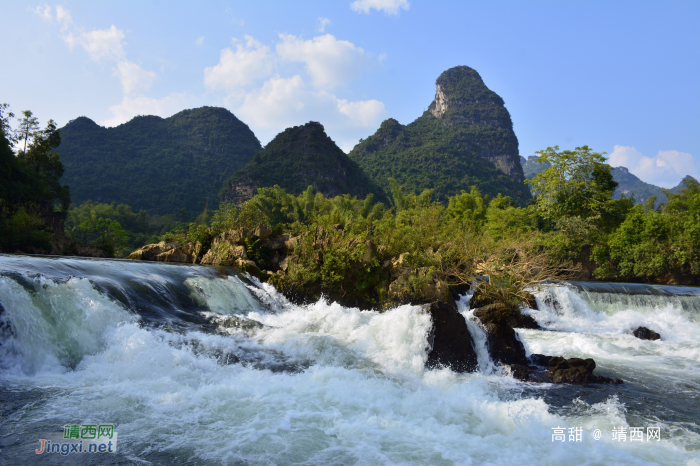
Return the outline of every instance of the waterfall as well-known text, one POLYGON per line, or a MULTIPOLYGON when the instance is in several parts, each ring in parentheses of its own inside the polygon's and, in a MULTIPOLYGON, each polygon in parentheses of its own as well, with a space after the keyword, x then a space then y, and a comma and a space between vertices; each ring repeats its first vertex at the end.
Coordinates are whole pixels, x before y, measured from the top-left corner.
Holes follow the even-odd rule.
POLYGON ((359 310, 321 301, 300 306, 289 302, 271 286, 226 268, 113 260, 0 255, 0 395, 3 399, 2 464, 33 464, 39 436, 60 431, 65 424, 111 422, 119 433, 119 458, 103 456, 100 461, 181 464, 478 464, 599 463, 605 459, 618 464, 693 464, 700 450, 700 361, 697 288, 643 292, 612 285, 597 289, 585 284, 552 285, 536 293, 539 311, 527 310, 546 330, 516 329, 528 352, 595 358, 599 374, 624 378, 624 386, 558 386, 518 382, 495 368, 487 354, 486 335, 469 309, 469 295, 457 303, 474 341, 480 370, 472 374, 457 374, 448 369, 425 370, 430 319, 420 306, 403 305, 383 312, 359 310), (661 442, 620 443, 611 439, 612 427, 660 426, 661 442), (553 427, 582 427, 583 442, 552 443, 553 427), (640 341, 629 332, 642 324, 662 334, 660 341, 640 341), (598 441, 591 435, 598 428, 607 436, 598 441))

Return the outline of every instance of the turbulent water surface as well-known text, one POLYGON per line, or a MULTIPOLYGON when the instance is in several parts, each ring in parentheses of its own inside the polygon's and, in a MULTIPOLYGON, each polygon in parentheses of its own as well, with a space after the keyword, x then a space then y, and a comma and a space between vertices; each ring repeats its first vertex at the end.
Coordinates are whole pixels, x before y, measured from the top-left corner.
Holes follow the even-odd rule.
POLYGON ((509 377, 489 360, 484 333, 470 312, 466 295, 458 304, 475 342, 480 368, 476 374, 457 374, 448 369, 425 370, 430 319, 418 306, 402 306, 381 314, 320 302, 305 306, 293 306, 269 286, 225 270, 208 267, 123 261, 0 255, 0 464, 225 464, 386 465, 519 464, 700 464, 700 288, 575 283, 549 287, 537 293, 539 311, 528 311, 547 331, 518 330, 528 352, 596 359, 598 375, 622 378, 626 384, 580 386, 521 383, 509 377), (87 455, 35 454, 40 439, 63 434, 64 424, 113 424, 118 434, 118 452, 87 455), (630 333, 641 324, 661 333, 660 341, 640 341, 630 333), (643 442, 632 442, 629 433, 633 427, 644 427, 643 442), (647 441, 647 427, 660 427, 660 440, 647 441), (569 428, 581 428, 581 442, 569 440, 569 428), (553 441, 554 428, 565 429, 565 441, 553 441), (613 429, 629 432, 625 440, 613 439, 613 429))

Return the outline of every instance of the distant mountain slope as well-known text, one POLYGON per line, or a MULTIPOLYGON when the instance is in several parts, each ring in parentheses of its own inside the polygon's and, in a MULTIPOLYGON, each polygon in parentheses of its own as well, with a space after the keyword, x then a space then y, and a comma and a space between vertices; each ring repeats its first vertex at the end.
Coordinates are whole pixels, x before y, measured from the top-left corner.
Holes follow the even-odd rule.
MULTIPOLYGON (((645 182, 634 175, 625 167, 614 167, 612 171, 614 181, 618 182, 618 187, 613 193, 613 198, 620 198, 623 194, 628 198, 634 195, 635 203, 644 203, 651 196, 656 196, 656 206, 667 200, 662 188, 645 182)), ((533 155, 527 158, 521 157, 521 161, 526 179, 531 179, 544 170, 549 167, 549 164, 542 164, 537 162, 538 156, 533 155)), ((692 176, 687 176, 676 186, 670 190, 674 193, 680 193, 687 179, 695 180, 692 176)))
POLYGON ((386 201, 384 193, 367 176, 356 163, 349 158, 326 134, 322 125, 316 122, 310 122, 304 125, 290 128, 279 134, 245 166, 226 181, 221 192, 221 198, 225 201, 239 203, 251 198, 257 188, 278 185, 295 195, 300 194, 310 186, 327 197, 332 197, 342 194, 350 194, 359 198, 364 198, 370 193, 374 193, 376 200, 386 201))
POLYGON ((125 203, 137 210, 144 209, 153 214, 173 214, 183 207, 191 217, 207 205, 215 209, 219 204, 218 193, 224 180, 248 162, 262 147, 250 129, 225 108, 204 107, 184 111, 165 119, 155 116, 139 116, 124 124, 113 128, 103 128, 84 116, 73 120, 60 130, 62 143, 57 149, 65 168, 62 182, 70 185, 72 202, 78 204, 90 199, 95 201, 125 203))
POLYGON ((392 177, 409 190, 420 192, 427 188, 434 188, 439 199, 443 200, 475 185, 485 194, 494 196, 499 193, 513 197, 522 206, 531 198, 528 188, 523 184, 524 177, 518 154, 518 141, 513 130, 510 116, 501 97, 487 88, 476 71, 466 66, 458 66, 441 73, 436 82, 436 96, 429 108, 420 118, 405 126, 392 119, 384 121, 376 133, 358 144, 348 155, 381 187, 388 189, 388 178, 392 177))

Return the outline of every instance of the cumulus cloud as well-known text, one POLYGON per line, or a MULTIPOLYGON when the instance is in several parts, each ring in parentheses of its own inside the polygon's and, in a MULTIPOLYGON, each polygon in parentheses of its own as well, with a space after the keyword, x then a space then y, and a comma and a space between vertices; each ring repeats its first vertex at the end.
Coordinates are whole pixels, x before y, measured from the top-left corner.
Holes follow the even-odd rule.
POLYGON ((330 19, 323 17, 319 17, 318 21, 319 25, 317 30, 320 32, 325 32, 325 28, 330 25, 332 24, 330 19))
POLYGON ((691 154, 674 150, 659 151, 654 157, 645 156, 633 147, 616 145, 609 157, 609 163, 613 166, 626 166, 630 172, 646 182, 668 188, 676 187, 687 174, 699 178, 700 167, 691 154))
POLYGON ((155 72, 143 70, 139 65, 128 61, 129 60, 123 60, 117 64, 117 68, 114 73, 119 77, 125 94, 130 94, 139 89, 149 89, 155 80, 157 76, 155 72))
POLYGON ((375 9, 378 11, 382 11, 387 14, 392 15, 398 15, 401 9, 408 10, 410 6, 409 0, 357 0, 351 3, 350 8, 354 11, 369 14, 371 9, 375 9))
POLYGON ((184 108, 196 106, 196 99, 188 94, 180 93, 173 93, 163 98, 159 99, 142 96, 124 96, 122 102, 108 108, 112 115, 111 117, 101 122, 102 125, 109 127, 117 126, 126 122, 139 115, 155 115, 163 117, 168 117, 180 111, 184 108))
POLYGON ((230 48, 222 49, 219 64, 204 69, 204 84, 211 89, 219 89, 232 90, 251 83, 255 80, 267 77, 271 74, 273 67, 273 58, 268 47, 263 45, 250 36, 246 35, 244 44, 236 42, 236 51, 230 48))
POLYGON ((123 47, 125 35, 123 31, 112 25, 109 29, 101 30, 96 30, 76 34, 71 32, 62 37, 72 50, 76 45, 80 45, 88 54, 90 58, 96 61, 109 60, 117 60, 122 59, 125 55, 123 47))
POLYGON ((280 34, 282 42, 276 45, 277 53, 283 61, 304 63, 314 85, 318 88, 331 89, 346 84, 356 77, 371 65, 371 60, 362 48, 356 46, 349 41, 336 39, 333 35, 327 34, 308 40, 304 40, 295 36, 287 34, 280 34))
POLYGON ((275 77, 265 82, 262 87, 247 94, 244 98, 241 106, 234 112, 252 127, 261 141, 267 141, 286 128, 305 124, 309 121, 320 121, 324 126, 327 133, 346 151, 352 148, 357 141, 378 127, 381 121, 386 118, 387 112, 383 103, 376 100, 356 101, 350 102, 324 90, 309 89, 299 74, 289 78, 275 77))

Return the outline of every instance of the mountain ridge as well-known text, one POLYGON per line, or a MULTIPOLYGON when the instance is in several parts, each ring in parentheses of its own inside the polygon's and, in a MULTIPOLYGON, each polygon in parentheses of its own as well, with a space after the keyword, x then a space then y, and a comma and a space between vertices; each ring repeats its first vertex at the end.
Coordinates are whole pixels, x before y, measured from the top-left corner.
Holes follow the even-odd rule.
POLYGON ((65 168, 62 181, 71 186, 71 196, 76 205, 88 200, 103 202, 125 203, 137 210, 146 210, 153 214, 173 214, 184 207, 191 217, 207 205, 218 206, 218 193, 224 180, 250 160, 262 147, 250 128, 227 109, 218 107, 201 107, 194 109, 187 109, 167 118, 155 116, 138 116, 127 122, 112 128, 103 127, 84 116, 76 118, 60 129, 61 144, 57 149, 65 168))
POLYGON ((304 125, 287 128, 276 136, 247 164, 235 173, 225 182, 220 194, 222 201, 239 204, 251 198, 259 187, 269 187, 278 185, 294 195, 299 195, 310 186, 327 197, 348 194, 364 199, 371 192, 375 197, 375 201, 387 201, 384 192, 373 183, 356 163, 345 154, 325 132, 324 128, 320 123, 311 121, 304 125))
POLYGON ((408 190, 420 192, 425 189, 435 189, 435 196, 442 201, 475 185, 485 194, 493 196, 500 194, 511 196, 518 204, 525 205, 532 197, 524 183, 524 175, 518 157, 518 140, 512 128, 512 121, 501 97, 486 87, 478 72, 466 66, 458 66, 445 71, 437 78, 435 98, 423 115, 407 125, 402 125, 393 118, 386 119, 374 134, 357 144, 349 154, 377 185, 388 191, 388 178, 393 177, 408 190))

